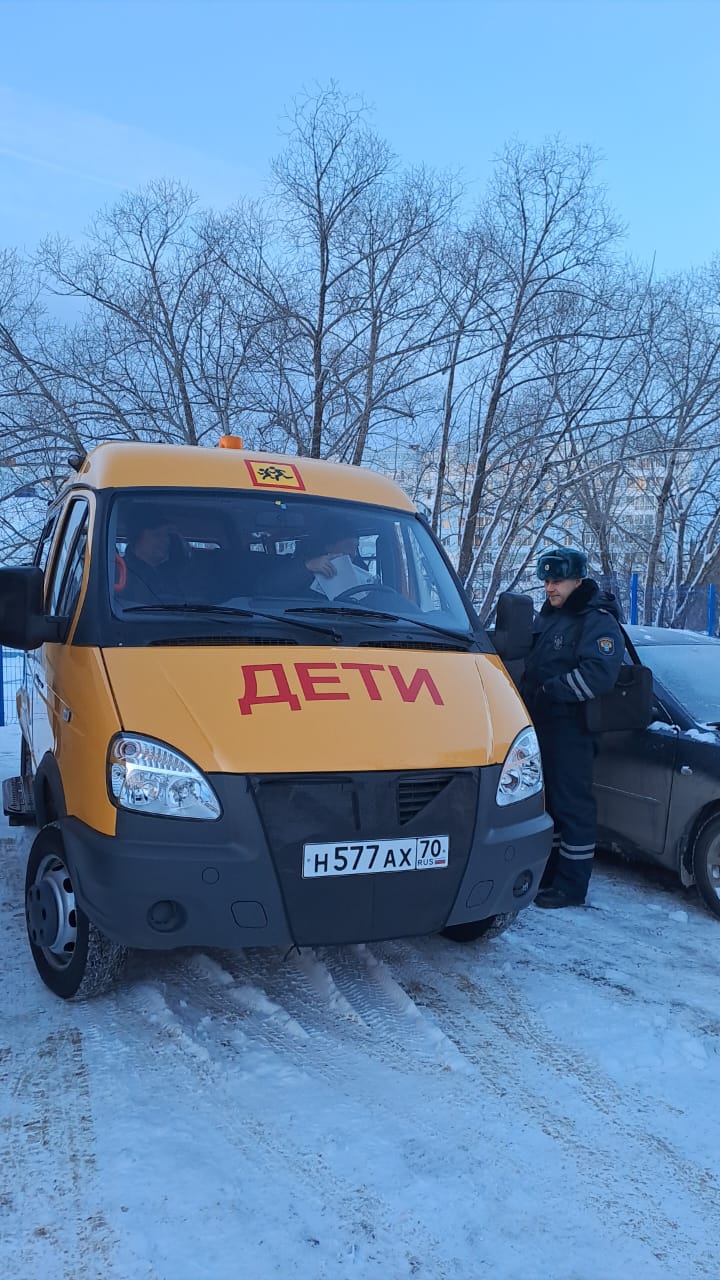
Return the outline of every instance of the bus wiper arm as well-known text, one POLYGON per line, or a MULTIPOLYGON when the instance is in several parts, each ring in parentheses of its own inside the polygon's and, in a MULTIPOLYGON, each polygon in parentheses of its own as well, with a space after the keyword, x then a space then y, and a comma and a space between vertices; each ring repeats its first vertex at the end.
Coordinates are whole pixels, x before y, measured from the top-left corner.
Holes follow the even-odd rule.
POLYGON ((336 616, 350 616, 375 618, 392 621, 399 621, 399 615, 364 608, 331 606, 304 606, 302 607, 295 607, 285 610, 285 613, 294 614, 299 613, 328 614, 336 616))
POLYGON ((204 613, 223 614, 252 617, 256 611, 237 607, 219 605, 182 603, 166 603, 161 601, 157 603, 123 606, 123 613, 153 612, 192 613, 204 613))
MULTIPOLYGON (((221 615, 229 619, 233 617, 259 618, 287 625, 287 620, 283 615, 259 610, 232 606, 182 603, 176 604, 158 604, 137 605, 126 607, 122 612, 127 613, 150 612, 167 614, 185 613, 202 614, 210 616, 221 615)), ((298 619, 291 619, 292 625, 328 636, 339 644, 342 638, 334 628, 298 619)))
POLYGON ((291 609, 284 611, 290 613, 310 613, 332 614, 338 616, 346 615, 378 619, 411 625, 439 635, 445 639, 469 645, 475 640, 475 636, 472 632, 466 633, 458 633, 420 619, 384 612, 360 608, 352 608, 336 606, 317 606, 291 609))

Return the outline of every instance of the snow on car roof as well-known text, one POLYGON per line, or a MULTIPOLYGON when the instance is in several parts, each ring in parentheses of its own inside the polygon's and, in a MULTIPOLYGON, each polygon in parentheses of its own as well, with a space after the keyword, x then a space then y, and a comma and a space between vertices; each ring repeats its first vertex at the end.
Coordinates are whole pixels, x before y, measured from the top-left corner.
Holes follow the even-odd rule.
POLYGON ((635 645, 683 645, 714 644, 718 643, 718 638, 709 636, 704 633, 680 629, 634 624, 625 627, 635 645))

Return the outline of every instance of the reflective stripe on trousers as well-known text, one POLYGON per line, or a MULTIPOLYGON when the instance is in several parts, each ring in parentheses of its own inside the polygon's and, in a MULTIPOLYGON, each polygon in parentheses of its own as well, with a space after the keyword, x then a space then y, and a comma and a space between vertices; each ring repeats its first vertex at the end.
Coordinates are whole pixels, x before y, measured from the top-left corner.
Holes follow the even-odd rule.
POLYGON ((537 726, 545 779, 546 806, 554 821, 556 838, 553 842, 552 858, 555 863, 554 885, 576 896, 584 897, 591 874, 596 840, 596 808, 592 788, 593 765, 595 752, 592 738, 580 729, 572 717, 537 726))

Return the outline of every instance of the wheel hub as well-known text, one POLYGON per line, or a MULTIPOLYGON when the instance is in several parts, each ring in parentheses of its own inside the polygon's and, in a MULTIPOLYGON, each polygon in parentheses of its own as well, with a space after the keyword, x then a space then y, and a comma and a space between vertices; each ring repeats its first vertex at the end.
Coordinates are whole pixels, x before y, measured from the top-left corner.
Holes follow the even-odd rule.
POLYGON ((71 881, 66 868, 56 857, 46 859, 40 867, 35 880, 28 890, 26 905, 27 926, 31 943, 42 950, 53 963, 62 967, 70 962, 77 942, 77 909, 71 881))

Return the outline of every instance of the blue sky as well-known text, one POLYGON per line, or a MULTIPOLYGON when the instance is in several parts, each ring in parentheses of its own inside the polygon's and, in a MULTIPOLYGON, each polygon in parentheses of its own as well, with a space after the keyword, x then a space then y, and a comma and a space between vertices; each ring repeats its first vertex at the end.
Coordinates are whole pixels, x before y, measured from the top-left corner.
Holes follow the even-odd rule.
POLYGON ((271 158, 282 147, 282 113, 295 94, 333 79, 347 92, 361 94, 374 109, 372 122, 403 162, 461 169, 471 188, 480 194, 494 155, 513 136, 532 143, 557 133, 571 143, 589 143, 604 156, 600 171, 613 207, 628 227, 628 252, 666 272, 698 266, 720 251, 720 74, 720 0, 378 0, 32 0, 0 0, 0 247, 32 247, 49 231, 79 238, 96 210, 154 177, 177 177, 191 185, 204 203, 222 207, 240 196, 261 194, 271 158))

